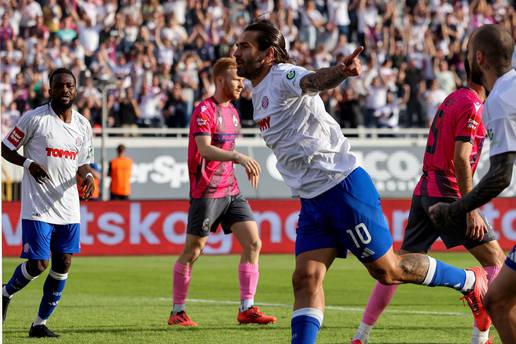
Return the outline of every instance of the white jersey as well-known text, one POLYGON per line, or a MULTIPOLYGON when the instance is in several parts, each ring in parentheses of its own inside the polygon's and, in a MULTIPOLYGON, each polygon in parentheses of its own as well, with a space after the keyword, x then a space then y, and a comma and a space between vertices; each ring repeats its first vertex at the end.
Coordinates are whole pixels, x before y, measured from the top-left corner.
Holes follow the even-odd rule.
POLYGON ((89 121, 77 112, 73 110, 71 123, 66 123, 56 115, 50 104, 45 104, 22 115, 16 125, 2 141, 10 150, 18 150, 22 145, 24 149, 24 156, 44 167, 51 179, 40 185, 25 169, 22 181, 22 200, 21 215, 22 219, 35 220, 55 224, 67 224, 80 223, 80 208, 76 177, 78 167, 93 162, 92 130, 89 121))
POLYGON ((516 152, 516 71, 511 69, 496 81, 485 103, 483 111, 483 121, 487 131, 487 135, 490 140, 490 157, 498 154, 508 152, 516 152))
POLYGON ((275 64, 267 75, 253 90, 254 119, 260 127, 261 133, 268 147, 272 149, 277 158, 277 168, 287 185, 291 188, 293 196, 304 198, 313 198, 328 190, 339 183, 358 166, 357 157, 350 152, 350 145, 346 137, 342 133, 339 124, 326 112, 323 101, 318 94, 304 94, 299 84, 301 78, 311 72, 303 68, 290 64, 275 64))

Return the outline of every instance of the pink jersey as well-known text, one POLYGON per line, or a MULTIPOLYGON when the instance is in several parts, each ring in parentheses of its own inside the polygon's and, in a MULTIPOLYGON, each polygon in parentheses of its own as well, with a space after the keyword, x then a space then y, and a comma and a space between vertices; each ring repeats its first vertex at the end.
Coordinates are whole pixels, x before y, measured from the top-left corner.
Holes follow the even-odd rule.
POLYGON ((232 104, 222 106, 216 103, 212 96, 199 104, 194 110, 190 123, 190 128, 188 150, 188 164, 190 183, 190 198, 220 198, 228 196, 233 196, 239 193, 238 185, 234 173, 233 161, 210 161, 202 158, 195 141, 195 137, 201 135, 209 135, 213 146, 229 151, 234 150, 236 137, 239 135, 240 125, 238 113, 232 104))
POLYGON ((472 171, 474 173, 478 164, 483 144, 485 133, 485 129, 482 122, 482 112, 483 106, 479 97, 475 92, 467 88, 461 88, 450 94, 439 107, 432 124, 428 137, 423 166, 423 174, 413 193, 417 196, 460 198, 461 195, 455 174, 454 157, 455 144, 457 141, 468 142, 472 143, 472 150, 469 158, 472 171))

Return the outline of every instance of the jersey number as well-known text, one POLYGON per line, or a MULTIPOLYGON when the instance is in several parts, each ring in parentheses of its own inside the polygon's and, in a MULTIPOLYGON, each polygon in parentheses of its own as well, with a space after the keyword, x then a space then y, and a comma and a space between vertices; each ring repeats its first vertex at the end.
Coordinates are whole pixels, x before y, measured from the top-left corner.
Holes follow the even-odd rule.
POLYGON ((370 243, 372 239, 367 227, 364 223, 359 223, 361 224, 356 225, 354 229, 355 230, 351 229, 346 230, 346 231, 352 239, 357 248, 359 248, 362 246, 359 244, 359 240, 363 245, 370 243))
POLYGON ((439 110, 436 114, 433 120, 431 127, 431 131, 433 135, 433 141, 432 145, 427 145, 426 148, 426 152, 430 154, 432 154, 435 152, 438 140, 438 133, 440 126, 441 120, 444 112, 443 110, 439 110))

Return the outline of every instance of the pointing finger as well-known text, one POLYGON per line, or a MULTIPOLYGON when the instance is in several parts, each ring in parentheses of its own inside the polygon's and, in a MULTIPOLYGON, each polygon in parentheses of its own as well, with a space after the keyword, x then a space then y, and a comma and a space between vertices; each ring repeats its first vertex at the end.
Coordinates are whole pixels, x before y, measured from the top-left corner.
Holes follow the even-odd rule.
POLYGON ((355 49, 353 53, 347 58, 346 65, 352 64, 350 63, 357 57, 364 51, 364 47, 363 46, 359 46, 359 47, 355 49))

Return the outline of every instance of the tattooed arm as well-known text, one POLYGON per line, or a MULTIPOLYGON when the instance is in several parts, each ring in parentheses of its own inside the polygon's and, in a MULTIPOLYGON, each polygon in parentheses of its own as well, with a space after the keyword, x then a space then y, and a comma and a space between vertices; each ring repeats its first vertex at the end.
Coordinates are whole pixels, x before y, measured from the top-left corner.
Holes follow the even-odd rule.
POLYGON ((337 86, 348 77, 353 76, 358 76, 361 72, 362 67, 358 58, 359 55, 364 49, 361 45, 350 55, 346 57, 343 62, 333 67, 323 68, 318 70, 303 77, 300 82, 300 86, 304 93, 311 93, 318 92, 334 88, 337 86))

